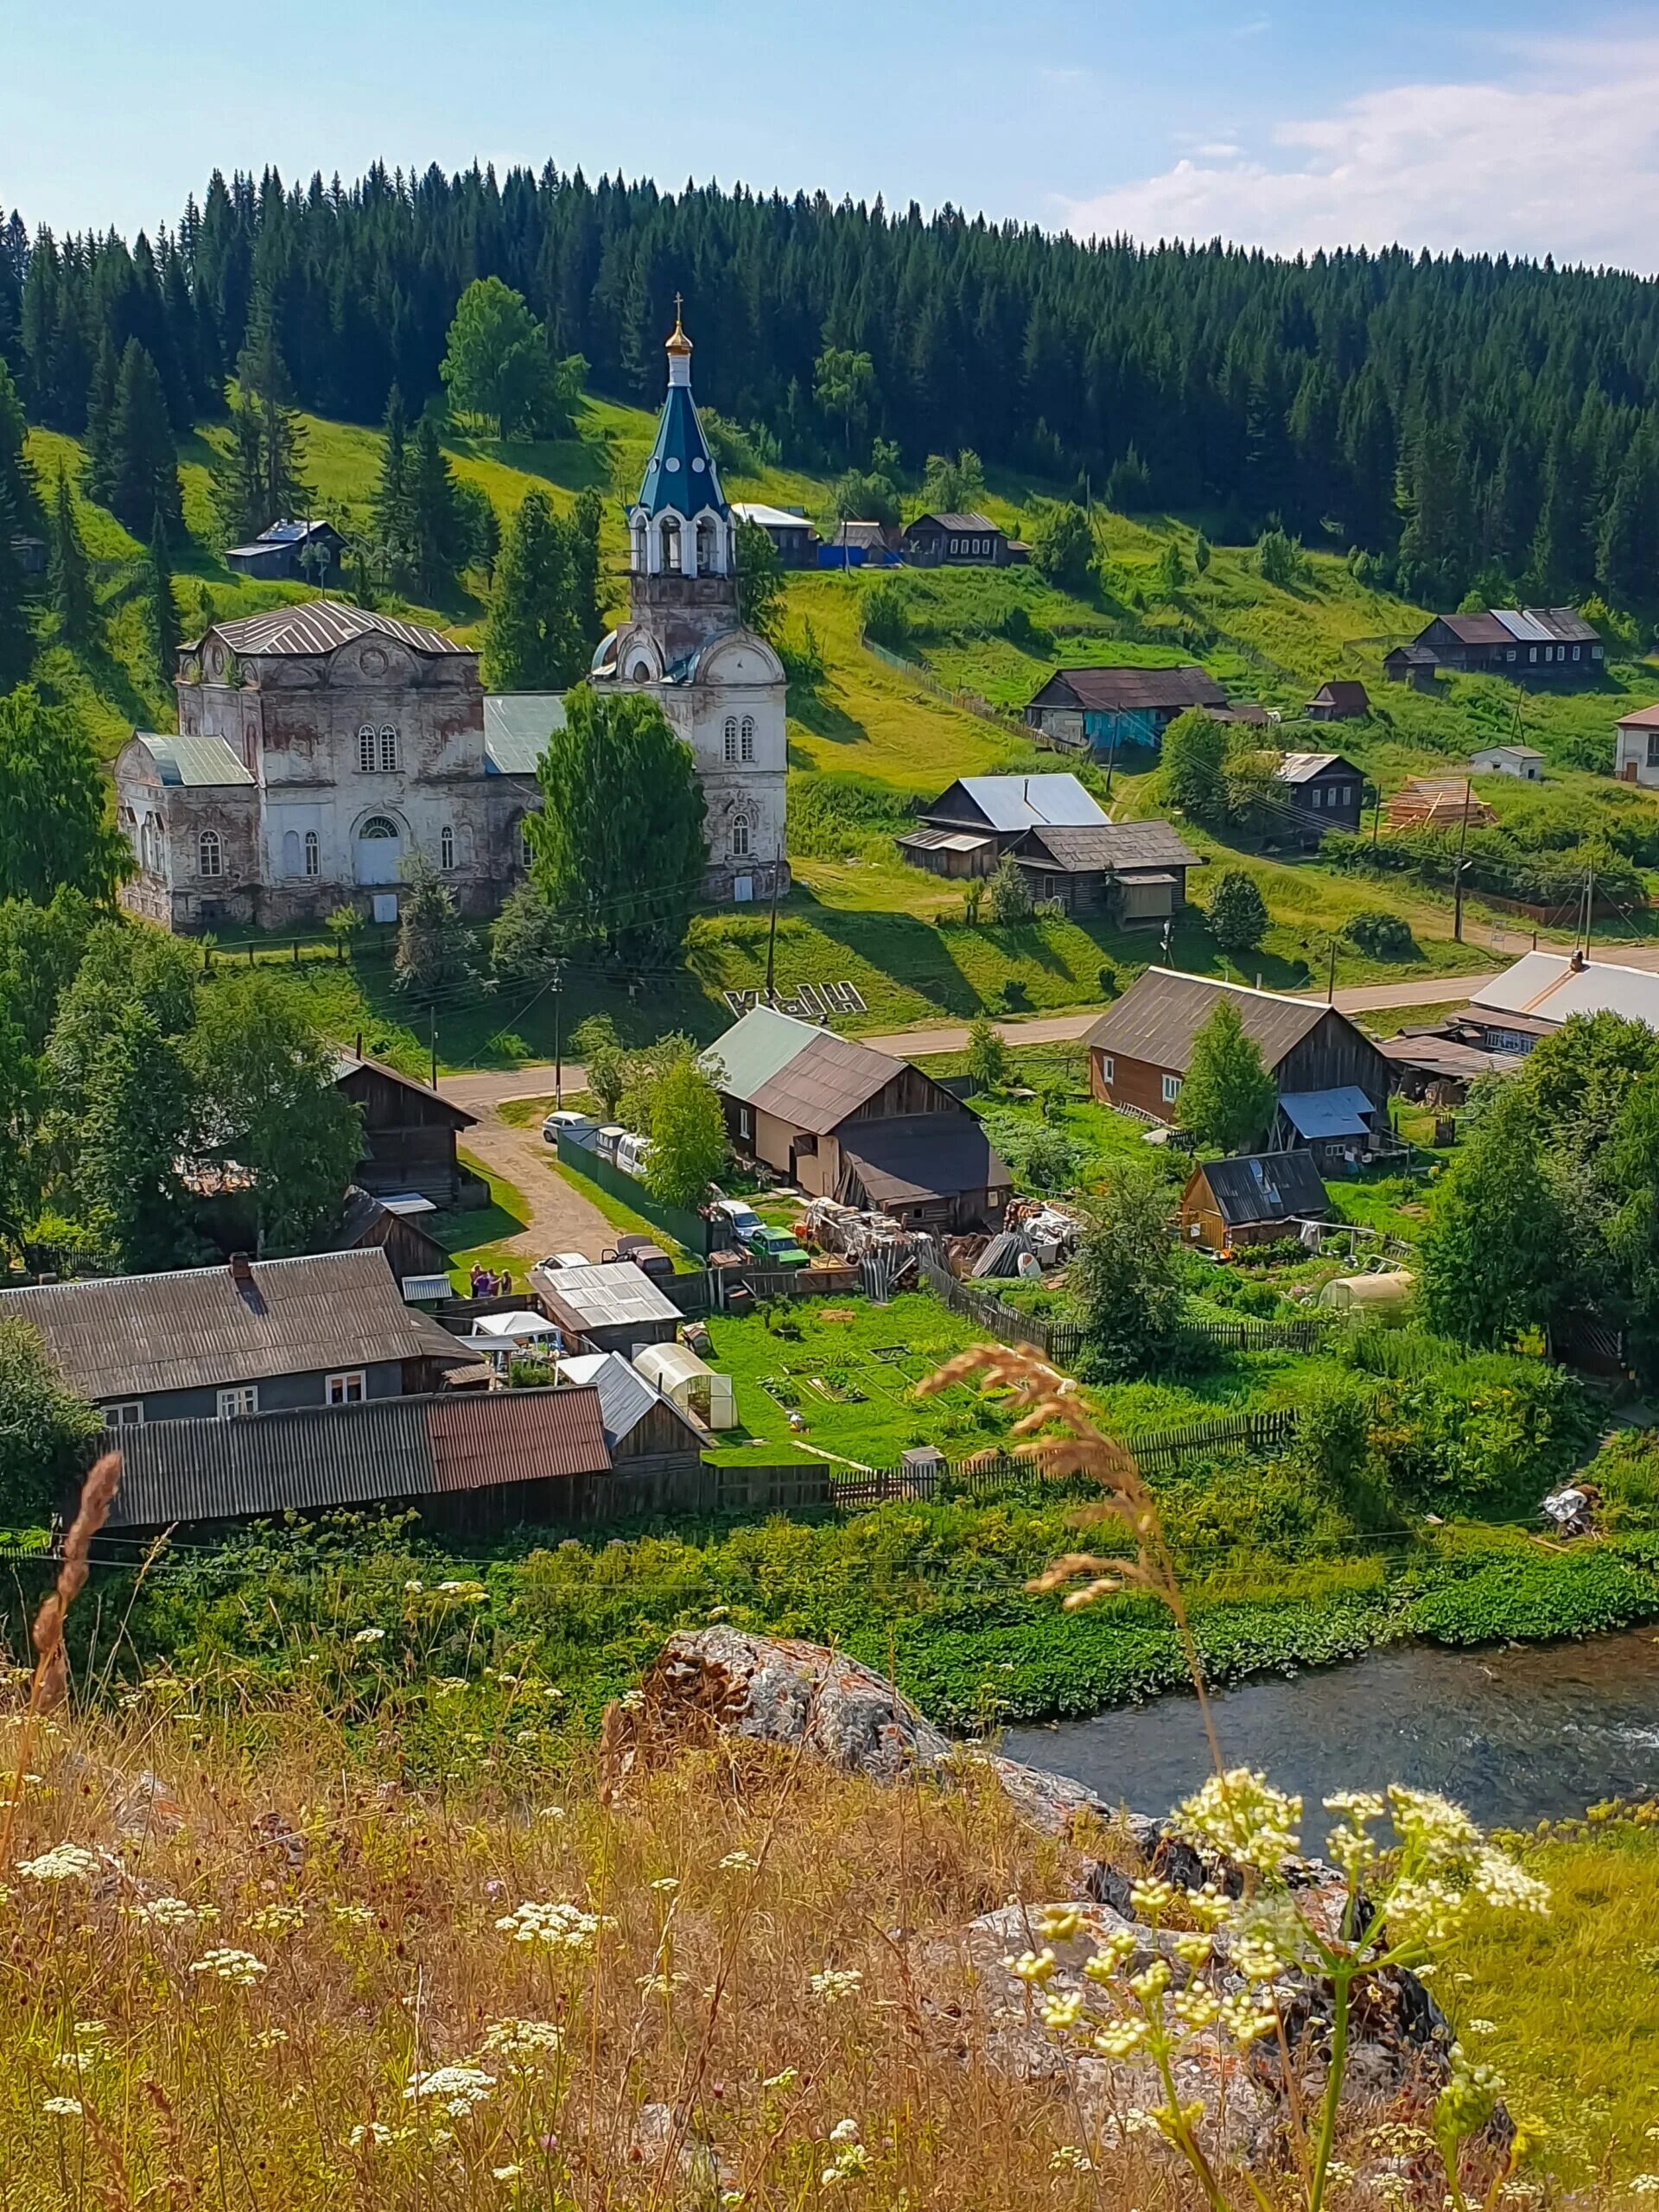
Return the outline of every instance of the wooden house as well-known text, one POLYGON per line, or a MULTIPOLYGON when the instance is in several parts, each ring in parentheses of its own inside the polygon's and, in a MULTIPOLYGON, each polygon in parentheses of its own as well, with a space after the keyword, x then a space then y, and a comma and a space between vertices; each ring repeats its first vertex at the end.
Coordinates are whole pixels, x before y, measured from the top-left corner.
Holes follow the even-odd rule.
POLYGON ((1301 1221, 1327 1219, 1332 1211, 1331 1199, 1309 1151, 1293 1149, 1211 1161, 1196 1166, 1184 1190, 1178 1211, 1182 1241, 1200 1245, 1217 1255, 1294 1236, 1301 1221))
POLYGON ((1105 915, 1122 926, 1158 926, 1185 908, 1186 872, 1205 863, 1164 821, 1039 827, 1030 830, 1012 849, 1014 860, 1026 876, 1034 899, 1056 902, 1071 913, 1105 915))
POLYGON ((320 519, 283 520, 272 524, 248 544, 226 549, 223 556, 226 567, 239 575, 257 579, 302 582, 321 586, 340 574, 345 548, 343 535, 329 522, 320 519))
POLYGON ((1351 832, 1358 829, 1363 804, 1363 783, 1361 772, 1343 756, 1331 753, 1291 753, 1282 757, 1274 777, 1293 811, 1290 827, 1305 842, 1316 843, 1328 830, 1338 830, 1351 832))
POLYGON ((1199 666, 1167 669, 1109 667, 1077 668, 1055 671, 1032 698, 1023 713, 1026 724, 1054 746, 1107 754, 1136 750, 1156 751, 1167 724, 1193 707, 1217 713, 1229 708, 1228 696, 1219 683, 1199 666))
POLYGON ((807 1194, 894 1212, 909 1224, 964 1228, 985 1224, 999 1214, 1012 1185, 1009 1172, 988 1143, 980 1122, 950 1091, 909 1064, 764 1006, 749 1011, 709 1049, 703 1063, 721 1098, 733 1148, 785 1177, 807 1194))
POLYGON ((391 1204, 355 1185, 346 1192, 344 1211, 329 1249, 344 1251, 378 1248, 384 1252, 393 1275, 400 1284, 412 1278, 448 1275, 450 1264, 448 1252, 421 1224, 421 1217, 434 1211, 430 1201, 416 1194, 388 1194, 391 1204))
POLYGON ((1382 665, 1385 680, 1402 683, 1417 691, 1432 694, 1435 690, 1439 664, 1433 652, 1425 646, 1414 643, 1395 647, 1385 654, 1382 665))
POLYGON ((1600 673, 1605 652, 1596 629, 1573 607, 1560 607, 1489 610, 1435 616, 1413 642, 1433 657, 1435 665, 1455 672, 1492 672, 1518 682, 1555 683, 1583 680, 1600 673))
POLYGON ((1015 849, 1028 833, 1039 829, 1109 827, 1109 817, 1073 774, 1065 773, 1033 776, 969 777, 957 779, 922 813, 920 828, 895 840, 907 863, 953 877, 990 874, 1003 854, 1015 849))
POLYGON ((781 567, 793 569, 815 567, 820 540, 817 531, 804 513, 758 502, 733 502, 732 512, 737 520, 764 530, 777 551, 781 567))
POLYGON ((474 1125, 475 1117, 448 1101, 429 1085, 377 1061, 363 1058, 359 1052, 336 1059, 336 1087, 360 1109, 365 1151, 355 1172, 358 1184, 375 1196, 414 1191, 448 1211, 482 1202, 486 1193, 481 1179, 463 1166, 457 1155, 459 1134, 474 1125))
POLYGON ((1173 1124, 1196 1038, 1224 999, 1236 1009, 1244 1034, 1255 1042, 1278 1093, 1273 1126, 1283 1123, 1288 1133, 1276 1141, 1282 1147, 1309 1145, 1321 1157, 1340 1158, 1365 1148, 1386 1129, 1390 1065, 1374 1042, 1334 1007, 1320 1001, 1236 986, 1155 967, 1147 969, 1087 1033, 1092 1095, 1103 1103, 1157 1123, 1173 1124))
POLYGON ((1007 566, 1012 557, 1010 542, 1004 532, 988 518, 977 512, 920 515, 905 528, 901 543, 906 559, 918 567, 1007 566))
POLYGON ((1308 721, 1326 722, 1346 719, 1363 719, 1370 714, 1369 698, 1363 683, 1357 680, 1331 680, 1324 683, 1305 706, 1304 714, 1308 721))

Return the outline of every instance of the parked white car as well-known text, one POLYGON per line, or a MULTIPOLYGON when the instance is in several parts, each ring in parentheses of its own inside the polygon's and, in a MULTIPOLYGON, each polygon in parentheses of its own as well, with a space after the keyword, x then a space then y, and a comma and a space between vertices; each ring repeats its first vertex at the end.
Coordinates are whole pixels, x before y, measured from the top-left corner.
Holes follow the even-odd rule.
POLYGON ((723 1224, 729 1243, 741 1249, 747 1249, 752 1235, 762 1228, 760 1219, 747 1201, 738 1198, 722 1198, 715 1202, 711 1211, 723 1224))
POLYGON ((545 1117, 542 1128, 543 1140, 549 1144, 556 1144, 561 1134, 578 1141, 589 1142, 599 1127, 591 1116, 571 1109, 555 1109, 545 1117))
POLYGON ((583 1253, 569 1250, 544 1257, 539 1264, 543 1271, 556 1271, 565 1268, 585 1268, 593 1264, 583 1253))

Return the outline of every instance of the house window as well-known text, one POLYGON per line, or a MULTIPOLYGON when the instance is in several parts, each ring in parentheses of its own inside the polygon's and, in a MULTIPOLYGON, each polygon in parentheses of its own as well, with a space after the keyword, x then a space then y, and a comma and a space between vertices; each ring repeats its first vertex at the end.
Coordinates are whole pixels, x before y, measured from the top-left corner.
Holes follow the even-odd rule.
POLYGON ((258 1410, 258 1386, 251 1384, 222 1389, 217 1393, 218 1418, 222 1421, 253 1414, 258 1410))
POLYGON ((359 766, 360 772, 372 772, 375 767, 377 742, 376 732, 372 725, 360 726, 358 734, 359 766))
POLYGON ((378 740, 379 768, 383 773, 395 772, 398 766, 398 738, 397 729, 391 726, 385 726, 380 729, 378 740))
POLYGON ((131 1401, 107 1405, 103 1412, 105 1428, 117 1429, 127 1427, 143 1425, 143 1411, 142 1402, 131 1401))
POLYGON ((753 716, 746 715, 742 718, 741 728, 741 760, 745 763, 752 763, 754 760, 754 721, 753 716))
POLYGON ((302 871, 302 848, 299 832, 290 830, 284 833, 283 842, 283 874, 288 876, 297 876, 302 871))
POLYGON ((1115 1082, 1115 1057, 1109 1054, 1102 1054, 1100 1060, 1100 1074, 1102 1082, 1109 1086, 1115 1082))
POLYGON ((746 1141, 751 1140, 753 1133, 750 1108, 745 1105, 739 1108, 739 1128, 740 1136, 746 1141))
POLYGON ((1591 656, 1592 660, 1601 660, 1604 656, 1604 647, 1599 644, 1593 644, 1591 648, 1591 656))
POLYGON ((359 1370, 331 1374, 326 1379, 327 1402, 332 1407, 362 1402, 365 1396, 365 1372, 359 1370))
POLYGON ((738 720, 734 715, 726 717, 723 732, 723 755, 725 762, 729 765, 735 764, 738 757, 738 720))
POLYGON ((1572 659, 1577 663, 1580 658, 1581 649, 1578 645, 1574 645, 1572 649, 1572 659))
POLYGON ((304 833, 304 873, 307 877, 316 878, 320 874, 320 843, 318 834, 314 830, 304 833))
POLYGON ((1647 754, 1646 764, 1650 767, 1659 766, 1659 730, 1649 730, 1647 738, 1647 754))
POLYGON ((1514 662, 1516 658, 1516 650, 1514 646, 1507 650, 1506 658, 1509 662, 1514 662))
POLYGON ((750 827, 747 817, 741 814, 734 817, 731 836, 732 854, 734 858, 747 858, 750 851, 750 827))
POLYGON ((1538 650, 1535 645, 1529 648, 1529 658, 1530 664, 1536 664, 1538 657, 1538 650))
POLYGON ((220 837, 215 830, 207 830, 201 832, 199 838, 199 874, 204 877, 218 878, 221 873, 222 856, 220 837))
POLYGON ((1165 1073, 1162 1077, 1161 1092, 1163 1103, 1172 1104, 1176 1103, 1180 1094, 1183 1078, 1178 1075, 1165 1073))
POLYGON ((441 830, 440 842, 440 864, 444 870, 452 870, 455 864, 455 840, 454 828, 447 824, 441 830))
POLYGON ((526 816, 520 818, 518 833, 519 864, 527 871, 532 865, 533 851, 529 825, 530 817, 526 816))

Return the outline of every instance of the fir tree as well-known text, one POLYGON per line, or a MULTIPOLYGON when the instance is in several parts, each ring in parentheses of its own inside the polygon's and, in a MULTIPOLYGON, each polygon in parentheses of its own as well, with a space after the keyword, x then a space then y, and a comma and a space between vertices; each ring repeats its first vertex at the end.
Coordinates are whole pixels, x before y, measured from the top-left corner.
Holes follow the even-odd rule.
POLYGON ((253 415, 258 435, 258 521, 254 534, 280 519, 303 518, 308 512, 313 494, 303 475, 305 438, 302 427, 292 408, 293 389, 279 342, 273 302, 268 290, 257 293, 250 314, 247 336, 237 363, 243 408, 253 415))
POLYGON ((388 398, 383 428, 381 473, 372 505, 374 536, 383 574, 389 587, 398 593, 410 589, 414 582, 416 562, 416 542, 412 499, 412 464, 408 448, 406 419, 401 391, 394 383, 388 398))
POLYGON ((482 661, 490 687, 506 691, 563 689, 581 673, 582 642, 575 621, 572 547, 545 494, 535 489, 526 494, 508 527, 499 560, 485 637, 482 661))
POLYGON ((1659 456, 1652 428, 1645 424, 1631 442, 1616 477, 1601 527, 1597 561, 1597 579, 1605 595, 1617 605, 1626 607, 1651 601, 1659 588, 1659 456))
POLYGON ((105 501, 135 536, 158 518, 169 536, 181 532, 182 518, 176 449, 162 380, 150 354, 135 340, 130 340, 122 360, 107 438, 105 501))
POLYGON ((168 534, 163 515, 158 508, 154 521, 149 554, 148 624, 151 645, 162 688, 169 693, 176 673, 180 644, 179 624, 168 548, 168 534))
POLYGON ((0 485, 0 696, 25 681, 31 665, 34 650, 33 622, 24 573, 11 547, 15 522, 3 486, 0 485))
POLYGON ((79 530, 67 474, 60 470, 51 531, 49 582, 51 601, 57 617, 60 637, 67 643, 83 647, 92 645, 99 626, 98 610, 88 556, 79 530))
POLYGON ((409 502, 413 539, 413 586, 423 602, 435 605, 454 597, 463 537, 453 472, 441 445, 435 423, 429 415, 423 416, 417 429, 410 467, 409 502))
POLYGON ((582 663, 572 680, 582 674, 603 632, 600 601, 601 563, 600 538, 602 504, 598 490, 588 486, 577 494, 570 520, 571 600, 576 645, 582 663))
POLYGON ((106 330, 101 340, 87 402, 85 447, 87 457, 86 484, 91 496, 100 503, 109 504, 111 477, 111 432, 115 410, 119 364, 111 338, 106 330))

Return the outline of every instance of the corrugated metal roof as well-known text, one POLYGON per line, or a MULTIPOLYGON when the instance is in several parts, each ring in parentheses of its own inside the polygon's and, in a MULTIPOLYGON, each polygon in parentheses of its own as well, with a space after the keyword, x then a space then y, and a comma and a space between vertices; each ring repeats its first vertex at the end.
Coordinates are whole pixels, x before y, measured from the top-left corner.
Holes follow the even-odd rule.
POLYGON ((1084 827, 1044 827, 1033 830, 1020 844, 1020 855, 1047 856, 1056 866, 1069 872, 1107 871, 1142 871, 1151 868, 1184 868, 1203 866, 1202 857, 1189 849, 1166 822, 1150 821, 1120 823, 1105 823, 1084 827))
POLYGON ((741 519, 765 528, 782 528, 807 531, 812 527, 807 517, 761 502, 733 502, 732 508, 733 514, 741 519))
POLYGON ((613 1446, 626 1439, 658 1403, 669 1404, 677 1417, 679 1412, 619 1351, 581 1354, 559 1361, 558 1374, 562 1383, 590 1385, 597 1391, 607 1442, 613 1446))
POLYGON ((1029 776, 972 777, 960 779, 926 810, 924 818, 931 822, 962 821, 966 813, 953 815, 950 808, 956 794, 962 793, 985 823, 1000 833, 1012 833, 1041 826, 1073 827, 1105 824, 1110 818, 1074 775, 1066 772, 1029 776))
POLYGON ((804 1132, 827 1135, 904 1071, 905 1064, 874 1049, 826 1031, 817 1032, 803 1051, 756 1090, 752 1102, 755 1108, 804 1132))
POLYGON ((1008 1188, 1012 1179, 1008 1169, 995 1153, 978 1121, 969 1113, 898 1116, 857 1123, 840 1138, 843 1161, 855 1170, 872 1204, 880 1208, 957 1197, 962 1193, 1008 1188))
POLYGON ((1516 641, 1527 643, 1553 642, 1554 633, 1545 623, 1529 611, 1512 609, 1494 609, 1491 615, 1516 641))
POLYGON ((260 614, 213 626, 208 635, 217 635, 235 654, 251 657, 324 655, 358 638, 372 633, 388 636, 422 655, 475 657, 477 649, 459 645, 443 633, 369 610, 325 599, 291 603, 260 614))
POLYGON ((1225 1224, 1233 1226, 1319 1215, 1330 1211, 1329 1195, 1309 1154, 1302 1149, 1211 1161, 1193 1171, 1207 1185, 1225 1224))
POLYGON ((923 829, 897 836, 895 842, 903 849, 918 851, 951 851, 967 853, 985 850, 994 842, 989 833, 978 834, 968 831, 954 831, 944 829, 923 829))
POLYGON ((1258 1045, 1269 1071, 1332 1011, 1325 1003, 1219 982, 1155 967, 1147 969, 1087 1033, 1089 1046, 1177 1072, 1185 1072, 1194 1038, 1224 998, 1236 1006, 1244 1033, 1258 1045))
POLYGON ((1276 779, 1289 785, 1300 785, 1312 780, 1329 768, 1338 766, 1355 775, 1359 773, 1341 755, 1332 753, 1290 753, 1283 757, 1275 772, 1276 779))
POLYGON ((1640 1021, 1659 1033, 1659 974, 1609 963, 1592 962, 1575 969, 1568 957, 1544 950, 1525 953, 1509 971, 1478 990, 1471 1002, 1483 1013, 1514 1013, 1560 1023, 1574 1015, 1607 1012, 1640 1021))
POLYGON ((754 1093, 821 1033, 817 1027, 766 1007, 755 1007, 741 1017, 703 1055, 702 1065, 721 1091, 745 1103, 752 1102, 754 1093))
POLYGON ((1463 644, 1471 645, 1507 645, 1514 641, 1513 634, 1494 612, 1480 612, 1468 614, 1450 614, 1436 618, 1463 644))
POLYGON ((223 1421, 165 1421, 122 1431, 123 1471, 109 1526, 125 1528, 279 1514, 404 1500, 530 1481, 605 1472, 610 1465, 596 1390, 575 1388, 373 1400, 344 1407, 296 1409, 223 1421))
POLYGON ((455 1342, 435 1323, 406 1309, 382 1248, 374 1247, 252 1264, 245 1287, 224 1266, 143 1275, 64 1282, 0 1292, 0 1318, 22 1317, 38 1330, 52 1362, 70 1388, 93 1402, 168 1390, 226 1386, 278 1375, 308 1373, 437 1355, 455 1342))
POLYGON ((1068 696, 1084 711, 1107 712, 1180 709, 1196 706, 1221 707, 1229 703, 1223 686, 1201 666, 1185 665, 1173 669, 1106 666, 1058 671, 1036 695, 1032 704, 1057 703, 1068 696))
POLYGON ((538 1296, 561 1325, 579 1333, 588 1327, 613 1327, 632 1322, 680 1321, 681 1313, 632 1262, 620 1261, 576 1268, 562 1268, 550 1274, 538 1268, 531 1272, 538 1296))
POLYGON ((1309 1141, 1366 1135, 1370 1128, 1370 1117, 1376 1109, 1372 1101, 1357 1086, 1337 1086, 1310 1092, 1281 1094, 1278 1104, 1299 1135, 1309 1141))
POLYGON ((914 530, 930 522, 949 531, 995 532, 998 527, 990 518, 980 512, 948 512, 918 516, 907 528, 914 530))
POLYGON ((486 694, 483 703, 486 772, 512 775, 534 775, 553 733, 565 727, 563 695, 556 691, 512 694, 486 694))
POLYGON ((1617 726, 1621 728, 1659 728, 1659 702, 1654 704, 1619 717, 1617 726))
POLYGON ((251 786, 256 779, 226 741, 219 736, 156 734, 135 730, 134 738, 154 759, 161 783, 167 787, 251 786))

